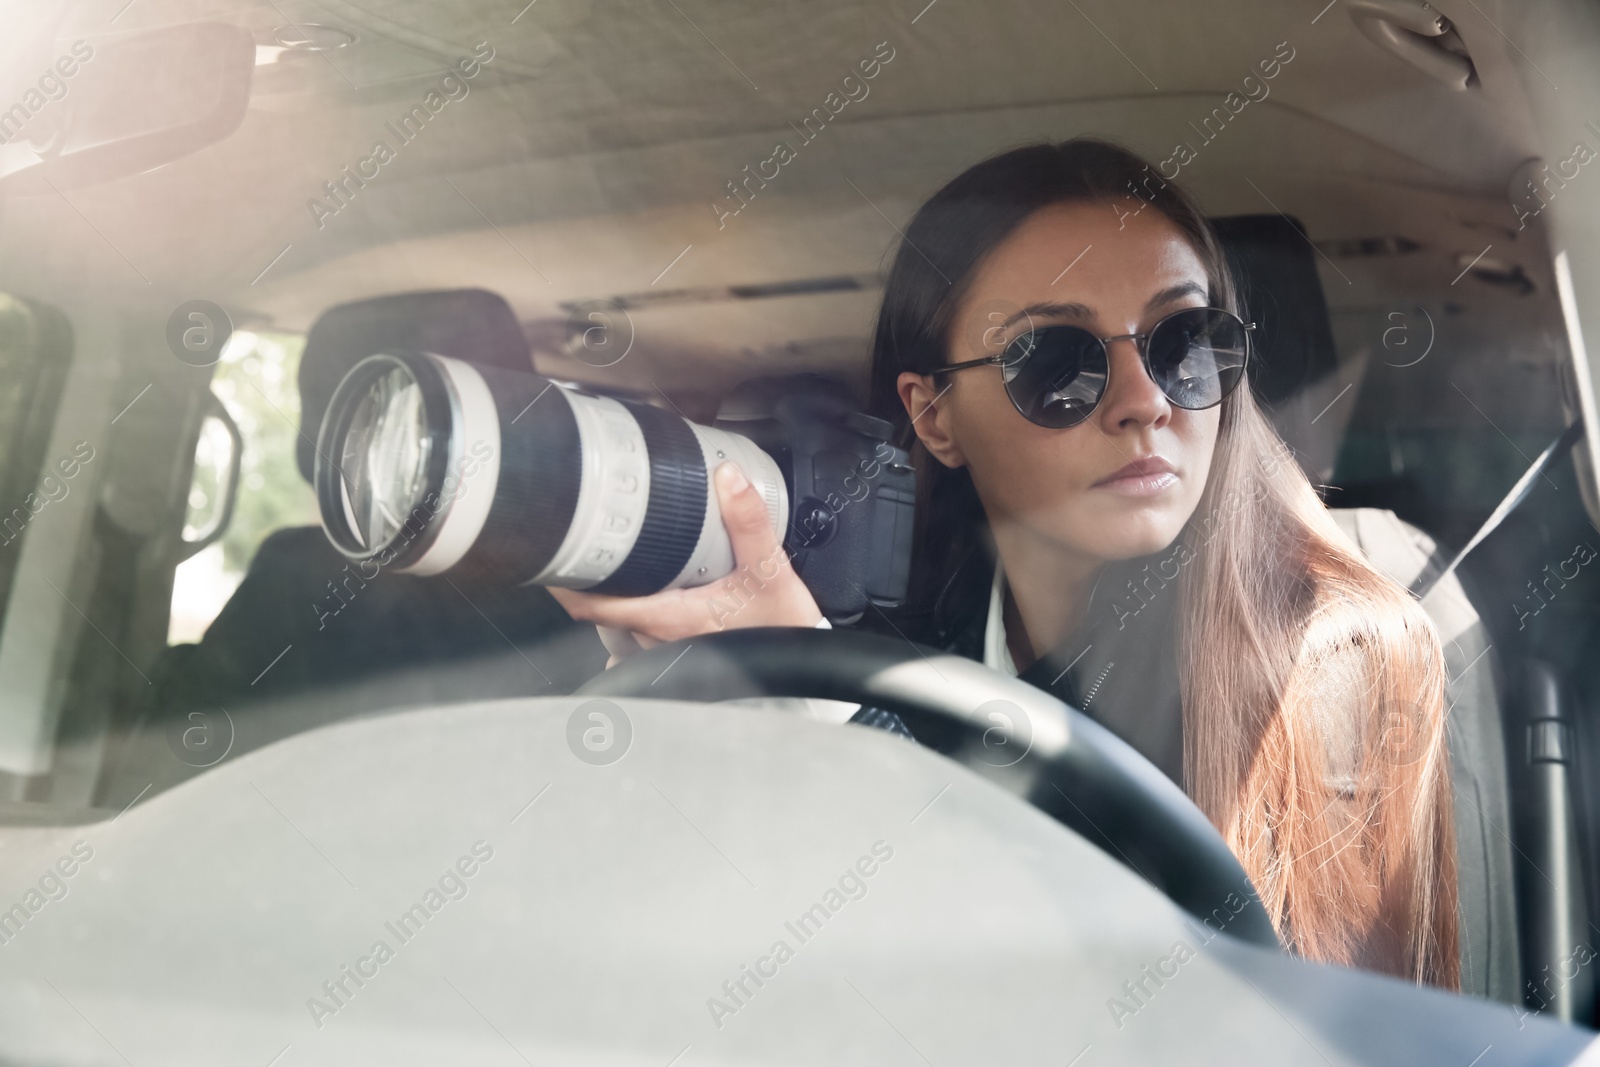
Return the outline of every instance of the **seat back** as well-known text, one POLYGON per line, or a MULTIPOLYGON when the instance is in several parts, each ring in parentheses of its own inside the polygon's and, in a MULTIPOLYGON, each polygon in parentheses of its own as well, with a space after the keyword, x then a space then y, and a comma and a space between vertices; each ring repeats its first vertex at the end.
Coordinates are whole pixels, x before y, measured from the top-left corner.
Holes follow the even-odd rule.
MULTIPOLYGON (((1502 702, 1488 632, 1457 575, 1451 574, 1436 584, 1421 602, 1440 633, 1447 675, 1447 739, 1450 752, 1459 874, 1458 878, 1461 945, 1461 990, 1510 1004, 1522 1004, 1521 960, 1508 769, 1504 740, 1502 702)), ((1408 587, 1429 563, 1437 547, 1428 535, 1383 508, 1330 509, 1330 514, 1373 565, 1403 587, 1408 587)))

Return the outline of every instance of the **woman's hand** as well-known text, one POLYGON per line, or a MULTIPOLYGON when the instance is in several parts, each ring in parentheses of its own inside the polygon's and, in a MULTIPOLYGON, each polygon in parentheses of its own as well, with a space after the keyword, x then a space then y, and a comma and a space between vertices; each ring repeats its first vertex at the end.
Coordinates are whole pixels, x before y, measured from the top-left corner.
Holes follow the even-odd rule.
POLYGON ((725 461, 716 469, 713 481, 735 560, 735 567, 727 576, 703 586, 667 590, 643 597, 609 596, 552 587, 550 591, 574 619, 598 624, 613 655, 608 666, 618 661, 616 634, 606 635, 607 629, 629 632, 641 648, 725 629, 765 626, 815 627, 823 618, 813 597, 795 572, 760 495, 735 464, 725 461))

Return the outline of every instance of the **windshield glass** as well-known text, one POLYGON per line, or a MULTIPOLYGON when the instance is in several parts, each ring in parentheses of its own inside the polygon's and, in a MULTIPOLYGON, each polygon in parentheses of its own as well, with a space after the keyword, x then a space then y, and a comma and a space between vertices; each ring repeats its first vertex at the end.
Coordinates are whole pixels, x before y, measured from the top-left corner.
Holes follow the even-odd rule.
MULTIPOLYGON (((1192 853, 1100 828, 1123 801, 1077 811, 1019 783, 1087 731, 1200 853, 1237 868, 1249 917, 1297 959, 1340 964, 1590 1025, 1597 992, 1590 968, 1570 963, 1600 907, 1600 733, 1594 713, 1600 542, 1594 359, 1600 311, 1600 33, 1584 4, 1079 4, 633 5, 583 0, 248 4, 141 0, 0 7, 0 837, 129 819, 186 789, 240 787, 275 745, 321 753, 367 730, 489 702, 662 696, 804 719, 873 745, 890 735, 987 776, 1197 915, 1164 865, 1192 853)), ((600 710, 573 720, 561 758, 601 769, 625 757, 636 729, 600 710)), ((473 776, 443 756, 410 787, 447 795, 473 776)), ((823 782, 822 757, 796 741, 789 755, 823 782)), ((706 767, 695 788, 732 789, 706 767)))

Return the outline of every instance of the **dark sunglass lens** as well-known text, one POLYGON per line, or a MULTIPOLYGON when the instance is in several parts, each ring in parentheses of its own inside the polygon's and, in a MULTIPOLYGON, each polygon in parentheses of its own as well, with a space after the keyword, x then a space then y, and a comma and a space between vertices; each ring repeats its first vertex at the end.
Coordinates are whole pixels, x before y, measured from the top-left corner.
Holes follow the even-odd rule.
POLYGON ((1163 320, 1151 334, 1148 353, 1151 370, 1157 384, 1174 404, 1185 409, 1200 410, 1216 405, 1236 386, 1243 376, 1246 358, 1246 331, 1238 318, 1224 310, 1202 308, 1180 312, 1163 320))
POLYGON ((1021 335, 1008 346, 1003 371, 1008 392, 1023 415, 1034 423, 1051 428, 1065 428, 1083 421, 1097 404, 1107 385, 1107 365, 1104 347, 1095 336, 1079 328, 1067 326, 1047 326, 1021 335))

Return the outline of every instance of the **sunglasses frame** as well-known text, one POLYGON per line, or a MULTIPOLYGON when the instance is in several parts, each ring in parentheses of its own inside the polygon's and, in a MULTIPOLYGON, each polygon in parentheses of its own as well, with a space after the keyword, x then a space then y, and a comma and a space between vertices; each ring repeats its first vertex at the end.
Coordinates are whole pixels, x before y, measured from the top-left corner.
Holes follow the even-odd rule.
MULTIPOLYGON (((1052 324, 1080 330, 1094 338, 1101 346, 1106 359, 1108 387, 1110 360, 1109 343, 1121 340, 1130 340, 1134 342, 1147 375, 1168 401, 1183 410, 1207 410, 1220 404, 1246 378, 1252 349, 1250 334, 1258 328, 1256 322, 1246 322, 1228 309, 1208 306, 1179 309, 1161 318, 1146 332, 1100 337, 1085 328, 1063 324, 1052 324), (1231 317, 1240 323, 1245 335, 1244 356, 1238 380, 1213 403, 1200 408, 1187 408, 1177 404, 1155 380, 1149 361, 1149 345, 1151 336, 1170 320, 1177 316, 1198 311, 1220 312, 1231 317)), ((1022 337, 1051 326, 1042 326, 1019 334, 1008 342, 1003 353, 939 367, 927 373, 935 377, 940 375, 981 366, 1005 367, 1029 358, 1009 359, 1005 356, 1022 337)), ((1093 404, 1078 421, 1063 427, 1046 427, 1068 429, 1086 422, 1106 395, 1103 389, 1093 404)), ((1007 397, 1019 414, 1036 425, 1045 425, 1029 417, 1009 389, 1009 382, 1003 382, 1007 397)))

